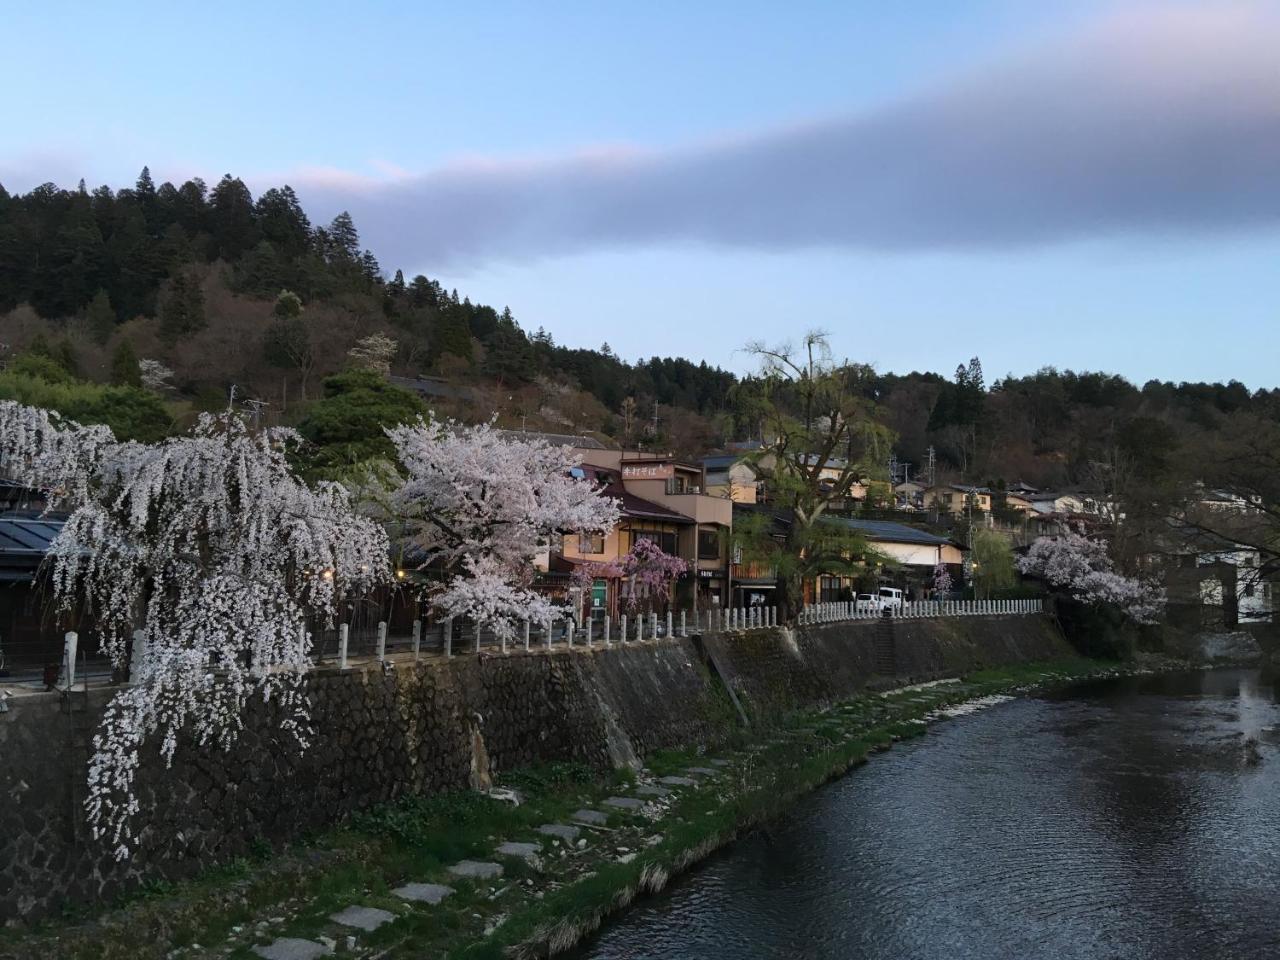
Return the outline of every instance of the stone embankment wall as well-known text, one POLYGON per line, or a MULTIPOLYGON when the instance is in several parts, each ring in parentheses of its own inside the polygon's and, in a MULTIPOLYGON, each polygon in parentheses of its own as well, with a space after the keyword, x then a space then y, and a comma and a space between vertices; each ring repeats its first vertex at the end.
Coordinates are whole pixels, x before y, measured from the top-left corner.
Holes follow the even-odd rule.
POLYGON ((84 821, 85 773, 92 736, 111 690, 15 697, 0 718, 0 921, 31 920, 68 905, 98 904, 153 878, 179 878, 246 852, 262 841, 275 845, 338 823, 345 815, 403 795, 467 787, 480 777, 543 762, 573 760, 601 768, 634 762, 658 748, 717 742, 741 721, 762 722, 789 709, 842 699, 870 685, 937 678, 989 665, 1050 659, 1070 653, 1046 618, 1026 616, 895 622, 859 622, 602 648, 429 660, 317 672, 308 678, 314 733, 309 750, 299 754, 267 705, 253 704, 237 745, 230 754, 183 744, 170 770, 152 752, 138 777, 142 832, 139 853, 117 864, 104 842, 92 840, 84 821))

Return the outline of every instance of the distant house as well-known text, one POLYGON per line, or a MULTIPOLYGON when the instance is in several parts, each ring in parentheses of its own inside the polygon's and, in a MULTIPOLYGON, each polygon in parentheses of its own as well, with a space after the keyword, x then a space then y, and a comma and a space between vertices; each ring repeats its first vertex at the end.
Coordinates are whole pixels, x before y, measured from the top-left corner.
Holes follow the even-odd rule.
POLYGON ((904 481, 893 486, 895 508, 911 511, 920 511, 925 509, 925 494, 928 489, 927 485, 913 481, 904 481))
POLYGON ((989 513, 992 507, 992 491, 986 487, 973 486, 958 484, 947 484, 930 487, 924 493, 924 504, 926 508, 933 508, 956 515, 961 515, 970 508, 989 513))
POLYGON ((1242 623, 1270 621, 1273 617, 1276 585, 1263 565, 1264 559, 1257 548, 1190 525, 1170 522, 1167 534, 1159 538, 1158 550, 1147 563, 1155 568, 1163 564, 1169 600, 1174 605, 1200 607, 1199 625, 1219 626, 1231 629, 1242 623))
POLYGON ((540 440, 550 446, 562 448, 566 447, 571 448, 585 456, 591 451, 610 449, 605 444, 594 438, 584 435, 573 435, 532 431, 500 430, 496 432, 507 439, 519 439, 540 440))
POLYGON ((704 470, 706 491, 709 495, 722 497, 738 503, 756 503, 758 499, 758 484, 755 471, 736 454, 719 454, 702 458, 701 463, 704 470))
POLYGON ((451 383, 440 377, 419 375, 414 377, 389 376, 388 381, 393 385, 412 392, 427 400, 452 400, 467 401, 473 398, 474 392, 470 387, 451 383))

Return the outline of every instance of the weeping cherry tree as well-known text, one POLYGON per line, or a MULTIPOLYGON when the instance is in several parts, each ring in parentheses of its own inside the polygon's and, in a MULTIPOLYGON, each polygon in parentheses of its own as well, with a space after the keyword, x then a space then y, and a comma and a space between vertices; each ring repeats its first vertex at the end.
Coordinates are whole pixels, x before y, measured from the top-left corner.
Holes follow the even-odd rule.
POLYGON ((157 735, 161 755, 171 763, 184 732, 198 743, 228 749, 235 743, 250 698, 276 702, 282 728, 304 749, 309 737, 309 711, 302 680, 309 663, 308 621, 333 619, 342 595, 366 590, 387 577, 387 540, 382 528, 352 511, 346 491, 332 483, 310 488, 293 473, 285 454, 298 437, 285 428, 252 432, 238 415, 202 416, 190 435, 151 444, 116 441, 105 427, 83 427, 44 411, 0 401, 0 473, 46 491, 51 508, 69 514, 49 553, 54 598, 63 611, 79 609, 94 616, 105 651, 117 669, 131 668, 133 683, 119 692, 107 707, 89 770, 88 816, 97 837, 107 839, 120 859, 137 843, 131 822, 140 809, 134 789, 142 746, 157 735))

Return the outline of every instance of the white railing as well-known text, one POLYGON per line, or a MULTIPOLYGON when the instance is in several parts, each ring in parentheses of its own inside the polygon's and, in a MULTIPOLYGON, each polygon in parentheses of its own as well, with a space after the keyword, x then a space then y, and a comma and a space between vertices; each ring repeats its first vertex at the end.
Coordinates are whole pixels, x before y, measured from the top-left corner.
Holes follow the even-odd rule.
POLYGON ((820 603, 807 606, 800 612, 799 623, 813 624, 862 619, 909 619, 972 616, 999 616, 1043 614, 1043 601, 1039 599, 1018 599, 1014 600, 931 600, 903 602, 899 604, 883 604, 877 601, 844 601, 820 603))

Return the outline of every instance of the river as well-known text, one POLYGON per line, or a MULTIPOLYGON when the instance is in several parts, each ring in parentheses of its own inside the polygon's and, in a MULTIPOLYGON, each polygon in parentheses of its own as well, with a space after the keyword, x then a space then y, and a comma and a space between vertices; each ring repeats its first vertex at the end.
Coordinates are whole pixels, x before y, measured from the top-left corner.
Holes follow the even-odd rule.
POLYGON ((1274 678, 1245 669, 1086 683, 1057 694, 1018 699, 933 727, 925 737, 896 748, 804 799, 784 818, 721 851, 657 896, 640 902, 575 954, 596 960, 813 957, 834 960, 961 960, 965 958, 1152 958, 1280 958, 1280 710, 1274 678), (1245 746, 1249 737, 1258 740, 1260 760, 1245 746))

